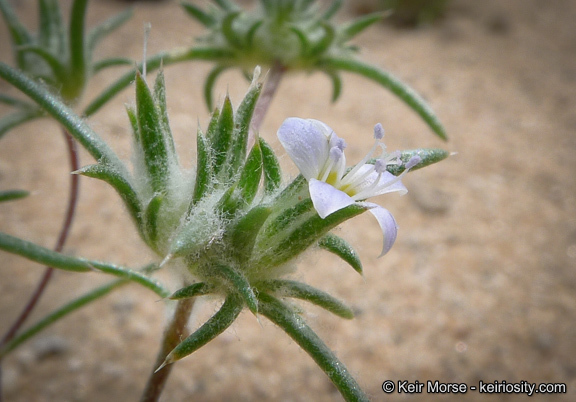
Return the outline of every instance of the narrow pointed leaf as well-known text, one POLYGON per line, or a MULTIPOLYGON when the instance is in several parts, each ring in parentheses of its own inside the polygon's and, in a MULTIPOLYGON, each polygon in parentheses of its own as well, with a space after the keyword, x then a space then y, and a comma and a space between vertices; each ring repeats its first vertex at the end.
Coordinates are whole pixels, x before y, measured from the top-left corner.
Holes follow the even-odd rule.
POLYGON ((243 304, 236 296, 230 295, 226 299, 220 310, 197 330, 189 336, 170 352, 166 359, 164 364, 169 364, 177 361, 191 354, 215 338, 227 329, 237 318, 243 308, 243 304))
MULTIPOLYGON (((408 150, 402 151, 400 157, 403 165, 389 165, 387 168, 388 171, 396 176, 402 173, 405 169, 405 165, 413 156, 418 156, 422 159, 418 164, 412 167, 410 171, 414 171, 433 164, 443 160, 450 156, 449 152, 445 150, 436 148, 419 148, 421 149, 408 150)), ((368 162, 369 163, 375 163, 375 159, 368 162)))
POLYGON ((310 50, 310 44, 307 36, 302 30, 295 26, 289 28, 295 34, 298 39, 300 43, 300 53, 303 55, 308 55, 312 53, 310 50))
POLYGON ((120 27, 132 17, 133 13, 133 9, 127 9, 111 17, 91 30, 87 36, 88 50, 90 56, 94 50, 101 40, 120 27))
POLYGON ((16 200, 24 198, 28 196, 30 192, 23 190, 3 190, 5 191, 0 191, 0 202, 3 202, 16 200))
POLYGON ((217 79, 225 70, 229 68, 228 66, 218 65, 214 68, 213 68, 206 78, 204 86, 204 96, 205 102, 209 110, 212 110, 213 106, 213 88, 217 79))
POLYGON ((68 80, 72 83, 68 86, 77 90, 83 87, 87 79, 87 56, 85 46, 85 23, 87 6, 88 0, 75 0, 73 4, 70 17, 69 38, 70 72, 68 80))
POLYGON ((53 73, 54 77, 65 77, 67 73, 67 69, 57 57, 45 48, 35 45, 27 45, 19 47, 19 51, 25 53, 32 53, 38 56, 49 66, 53 73))
POLYGON ((178 300, 200 296, 206 295, 214 292, 215 288, 211 285, 204 282, 198 282, 180 289, 169 296, 169 299, 174 300, 178 300))
POLYGON ((12 41, 12 46, 16 63, 19 69, 26 70, 27 68, 26 55, 22 54, 18 49, 19 46, 30 44, 34 41, 32 34, 27 29, 20 21, 18 17, 10 5, 8 0, 0 0, 0 11, 2 14, 5 23, 10 33, 12 41))
POLYGON ((150 201, 147 206, 144 214, 145 232, 150 245, 155 245, 158 238, 158 218, 161 207, 165 197, 163 194, 156 194, 150 201))
POLYGON ((252 313, 256 315, 258 312, 258 303, 252 287, 246 278, 241 272, 226 265, 218 264, 210 267, 210 272, 216 276, 224 280, 231 290, 236 292, 243 300, 252 313))
POLYGON ((282 176, 280 165, 272 148, 266 142, 263 138, 259 137, 259 142, 262 155, 262 162, 264 177, 264 189, 266 194, 272 194, 281 186, 282 176))
POLYGON ((326 74, 331 78, 333 89, 331 102, 336 102, 340 96, 341 95, 342 85, 342 81, 340 77, 337 72, 330 71, 326 71, 326 74))
POLYGON ((269 207, 260 205, 253 208, 245 215, 241 218, 232 230, 231 237, 234 253, 234 255, 238 261, 243 262, 247 261, 249 259, 255 244, 256 238, 262 226, 273 210, 269 207))
POLYGON ((297 314, 289 307, 274 297, 264 293, 260 293, 259 297, 261 304, 261 313, 271 321, 286 332, 301 348, 307 352, 335 385, 346 401, 369 401, 368 397, 362 390, 343 364, 306 323, 301 316, 297 314))
POLYGON ((70 134, 97 160, 107 161, 111 163, 119 169, 125 169, 123 164, 109 147, 86 123, 83 119, 78 116, 58 98, 51 94, 43 87, 39 85, 22 73, 0 62, 0 77, 7 81, 28 96, 56 120, 65 127, 70 134))
POLYGON ((136 76, 136 94, 137 112, 139 132, 141 137, 141 144, 148 175, 153 192, 165 192, 169 181, 169 158, 168 145, 165 138, 161 118, 156 107, 152 94, 142 76, 138 73, 136 76))
POLYGON ((258 142, 253 147, 242 170, 238 183, 238 187, 242 203, 249 205, 253 200, 257 193, 262 175, 262 153, 258 142))
POLYGON ((246 36, 246 42, 245 47, 248 49, 252 49, 254 45, 254 38, 256 33, 260 27, 265 22, 262 20, 260 20, 256 22, 248 29, 246 36))
POLYGON ((354 270, 361 274, 363 271, 361 262, 359 256, 349 243, 347 243, 344 239, 332 234, 328 234, 321 238, 318 244, 321 248, 326 250, 338 256, 345 261, 354 268, 354 270))
POLYGON ((376 22, 380 21, 387 14, 382 12, 375 12, 377 13, 372 13, 350 22, 344 25, 342 29, 342 34, 344 38, 344 42, 352 38, 357 35, 376 22))
POLYGON ((23 257, 29 260, 58 269, 76 272, 92 272, 96 270, 135 282, 151 290, 163 298, 169 296, 170 292, 156 281, 136 271, 126 268, 98 261, 84 259, 84 258, 68 256, 43 247, 33 243, 9 235, 5 233, 0 232, 0 249, 23 257))
POLYGON ((238 107, 235 115, 234 122, 233 142, 230 149, 228 166, 231 168, 230 177, 241 167, 244 162, 246 156, 250 122, 251 122, 255 107, 261 91, 262 85, 258 83, 253 83, 242 101, 238 107))
MULTIPOLYGON (((179 62, 197 60, 208 60, 217 62, 231 58, 233 54, 230 50, 217 48, 211 48, 207 47, 203 48, 185 48, 162 52, 150 57, 146 60, 147 70, 149 73, 161 67, 161 65, 166 66, 179 62)), ((138 63, 136 69, 127 72, 103 90, 84 110, 84 115, 89 116, 93 114, 111 99, 133 82, 136 71, 142 71, 142 63, 138 63)))
POLYGON ((224 36, 229 44, 233 47, 238 48, 236 49, 241 49, 243 44, 239 39, 240 35, 235 31, 233 25, 234 21, 240 14, 240 12, 234 12, 225 16, 223 20, 222 19, 221 31, 224 36))
POLYGON ((218 175, 226 161, 228 152, 232 143, 232 136, 234 129, 234 121, 233 108, 229 97, 227 96, 224 101, 218 120, 218 126, 210 140, 214 158, 214 173, 218 175))
POLYGON ((83 168, 76 172, 81 175, 94 178, 105 181, 115 189, 122 199, 128 211, 140 230, 144 229, 141 213, 142 211, 142 207, 136 191, 132 183, 132 179, 125 173, 117 170, 106 164, 100 163, 98 164, 90 165, 83 168))
POLYGON ((8 95, 9 94, 0 93, 0 103, 13 107, 21 109, 34 109, 37 107, 33 104, 28 102, 12 96, 8 95))
POLYGON ((42 47, 49 49, 57 54, 61 54, 65 49, 63 24, 59 5, 57 0, 41 0, 39 3, 39 24, 38 41, 42 47))
POLYGON ((192 202, 190 207, 194 206, 207 192, 210 188, 212 175, 212 162, 211 164, 212 157, 207 139, 204 136, 199 130, 197 136, 197 158, 196 177, 192 202))
POLYGON ((213 16, 191 3, 186 2, 182 2, 181 5, 187 13, 207 28, 213 27, 217 22, 217 21, 213 16))
POLYGON ((325 23, 321 25, 324 31, 324 33, 320 40, 315 44, 311 50, 311 55, 317 56, 323 53, 333 44, 334 40, 336 34, 334 28, 329 24, 325 23))
POLYGON ((446 131, 429 105, 410 87, 391 74, 376 67, 357 60, 334 58, 326 58, 324 62, 328 68, 338 69, 358 74, 363 76, 378 83, 389 90, 401 99, 420 116, 441 139, 447 140, 446 131))
POLYGON ((120 279, 99 287, 91 291, 80 297, 75 299, 49 314, 6 343, 0 350, 0 360, 8 354, 22 344, 49 326, 73 312, 87 305, 92 302, 97 300, 108 294, 112 291, 131 282, 127 280, 120 279))
POLYGON ((354 318, 354 314, 351 308, 329 294, 304 283, 290 280, 271 280, 257 283, 255 286, 258 290, 266 292, 273 292, 278 297, 295 298, 307 301, 318 306, 323 308, 332 313, 343 318, 350 319, 354 318))
POLYGON ((175 147, 173 137, 170 128, 168 116, 166 94, 166 89, 164 75, 162 68, 158 73, 156 77, 154 88, 154 97, 155 103, 159 112, 160 117, 163 130, 164 138, 173 157, 176 157, 175 151, 175 147))

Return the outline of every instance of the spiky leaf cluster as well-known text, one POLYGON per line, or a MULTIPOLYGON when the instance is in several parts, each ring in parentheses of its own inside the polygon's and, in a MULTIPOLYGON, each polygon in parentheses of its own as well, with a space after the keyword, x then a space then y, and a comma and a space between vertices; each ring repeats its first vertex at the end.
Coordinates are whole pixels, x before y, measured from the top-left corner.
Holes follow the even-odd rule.
MULTIPOLYGON (((94 49, 108 35, 128 20, 132 13, 127 10, 111 18, 87 32, 85 22, 88 0, 75 0, 72 5, 68 26, 63 22, 62 15, 58 0, 38 0, 38 11, 39 19, 37 31, 33 33, 23 25, 7 0, 0 0, 0 12, 9 31, 16 67, 38 82, 42 83, 53 93, 60 96, 67 104, 75 104, 81 96, 90 77, 105 68, 118 65, 131 65, 132 61, 125 58, 109 58, 98 61, 93 60, 94 49)), ((43 112, 34 104, 1 94, 0 102, 16 108, 15 112, 0 119, 0 137, 10 129, 20 124, 41 116, 43 112)))

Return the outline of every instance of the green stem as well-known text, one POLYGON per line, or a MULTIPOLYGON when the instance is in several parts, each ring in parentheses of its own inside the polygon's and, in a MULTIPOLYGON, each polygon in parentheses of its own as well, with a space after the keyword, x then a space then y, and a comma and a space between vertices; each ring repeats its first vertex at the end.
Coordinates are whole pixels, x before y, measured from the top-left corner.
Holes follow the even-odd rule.
POLYGON ((167 355, 184 339, 189 335, 186 327, 194 305, 195 298, 179 300, 173 317, 170 323, 165 330, 161 348, 157 356, 156 361, 141 398, 141 402, 154 402, 158 400, 174 365, 172 364, 166 366, 159 370, 156 369, 161 366, 165 360, 167 355))
MULTIPOLYGON (((231 53, 224 50, 208 48, 192 48, 190 49, 177 49, 160 53, 151 57, 146 60, 147 71, 150 72, 164 66, 184 61, 201 60, 216 61, 231 57, 231 53)), ((143 63, 139 63, 135 69, 126 73, 109 86, 87 106, 84 112, 85 117, 93 114, 116 95, 134 81, 135 77, 136 71, 142 71, 143 63)))
POLYGON ((262 292, 257 296, 260 299, 259 308, 260 313, 284 330, 297 344, 309 354, 330 379, 334 384, 346 401, 369 401, 368 397, 362 390, 343 364, 306 323, 303 319, 286 305, 274 297, 262 292))
POLYGON ((83 296, 74 300, 53 312, 35 324, 19 335, 15 337, 3 346, 0 350, 0 360, 13 350, 26 341, 53 323, 93 301, 94 301, 106 295, 115 289, 130 282, 126 279, 121 279, 97 288, 83 296))

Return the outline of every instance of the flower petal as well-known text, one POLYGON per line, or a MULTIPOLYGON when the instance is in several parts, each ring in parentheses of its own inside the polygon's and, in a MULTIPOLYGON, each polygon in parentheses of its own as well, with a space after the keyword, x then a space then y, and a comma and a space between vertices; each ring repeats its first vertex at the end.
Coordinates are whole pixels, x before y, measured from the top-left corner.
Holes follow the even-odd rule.
POLYGON ((309 184, 309 191, 314 207, 318 213, 319 216, 323 219, 332 213, 355 203, 353 199, 345 193, 326 183, 315 179, 310 179, 309 184))
POLYGON ((395 241, 397 236, 397 231, 398 227, 394 218, 390 212, 386 209, 376 204, 367 202, 361 203, 356 203, 369 208, 369 211, 374 215, 378 222, 382 230, 383 236, 383 248, 381 254, 378 256, 381 257, 387 253, 391 248, 395 241))
POLYGON ((292 160, 306 179, 317 178, 320 172, 329 157, 329 137, 331 129, 323 123, 313 120, 308 120, 297 118, 288 118, 282 124, 277 133, 279 140, 292 160))

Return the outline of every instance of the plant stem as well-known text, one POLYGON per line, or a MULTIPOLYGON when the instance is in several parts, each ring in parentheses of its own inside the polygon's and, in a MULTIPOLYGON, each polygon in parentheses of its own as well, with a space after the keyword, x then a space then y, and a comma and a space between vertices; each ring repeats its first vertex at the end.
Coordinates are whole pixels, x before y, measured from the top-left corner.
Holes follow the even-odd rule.
POLYGON ((281 80, 287 68, 279 62, 275 62, 272 66, 268 73, 268 76, 263 89, 257 102, 251 122, 248 143, 249 150, 254 143, 258 132, 275 94, 279 86, 281 80))
MULTIPOLYGON (((44 273, 35 290, 27 303, 16 320, 9 329, 0 342, 0 349, 12 339, 27 319, 37 304, 46 288, 53 274, 54 269, 51 267, 46 267, 44 273)), ((64 220, 54 250, 58 252, 62 251, 70 231, 74 216, 77 203, 79 188, 79 175, 70 175, 70 182, 67 208, 64 220)), ((65 141, 69 158, 70 172, 80 169, 77 145, 72 136, 62 127, 62 131, 65 141)), ((0 402, 2 399, 2 391, 0 387, 0 402)), ((0 370, 0 384, 2 378, 0 370)), ((0 366, 2 359, 0 357, 0 366)))
POLYGON ((190 316, 194 305, 195 298, 179 300, 173 318, 165 330, 161 348, 159 352, 152 372, 149 378, 141 398, 141 402, 154 402, 158 400, 174 365, 170 364, 164 367, 160 371, 155 371, 164 361, 167 355, 184 339, 188 336, 187 325, 190 316))

